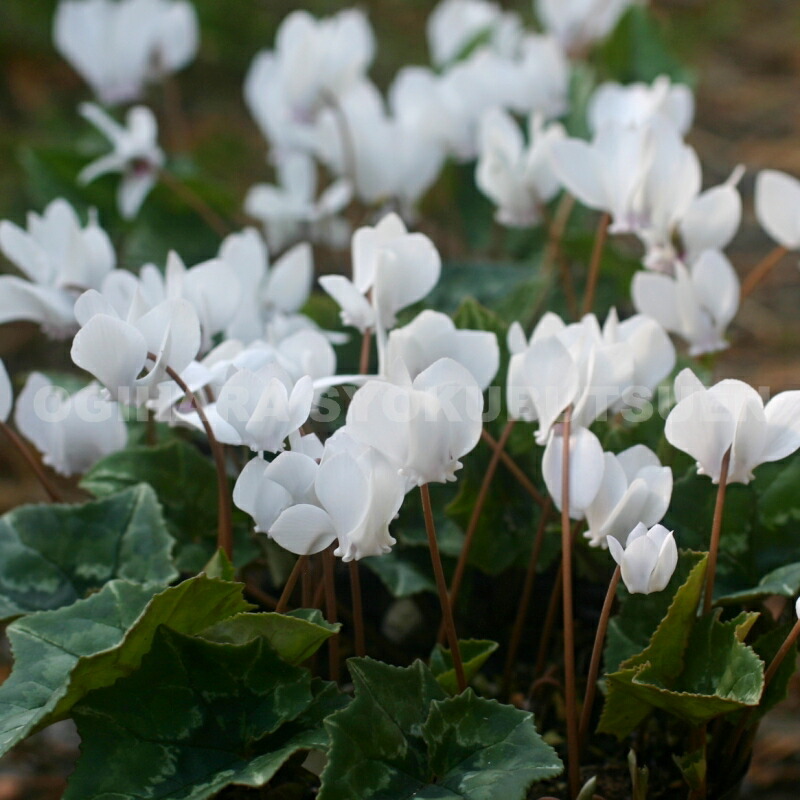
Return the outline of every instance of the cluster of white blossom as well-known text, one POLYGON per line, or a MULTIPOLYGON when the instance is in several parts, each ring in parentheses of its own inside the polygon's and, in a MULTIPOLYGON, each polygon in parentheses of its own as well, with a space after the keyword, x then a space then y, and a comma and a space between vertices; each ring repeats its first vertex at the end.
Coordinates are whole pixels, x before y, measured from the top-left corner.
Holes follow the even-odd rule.
MULTIPOLYGON (((537 424, 544 480, 558 508, 563 500, 564 454, 569 453, 569 517, 587 520, 590 544, 609 547, 631 592, 663 589, 678 558, 671 533, 659 526, 671 500, 673 477, 652 451, 641 444, 616 454, 604 451, 591 425, 635 405, 671 374, 677 359, 668 331, 688 341, 691 355, 717 350, 739 303, 739 281, 723 251, 740 227, 739 169, 724 184, 702 191, 699 157, 683 139, 694 117, 692 92, 661 77, 651 85, 599 85, 587 106, 591 143, 570 137, 558 118, 566 113, 572 61, 609 32, 628 5, 627 0, 537 0, 537 11, 546 33, 528 33, 519 17, 486 0, 443 0, 433 11, 427 29, 433 68, 402 68, 384 96, 366 76, 377 46, 366 16, 353 9, 322 20, 296 10, 280 26, 273 49, 257 54, 245 82, 245 98, 269 145, 278 183, 253 187, 244 206, 263 225, 226 236, 216 257, 189 268, 172 252, 163 271, 150 263, 136 272, 116 268, 115 248, 93 215, 85 226, 67 201, 56 200, 22 227, 0 222, 0 250, 25 276, 0 276, 0 321, 31 320, 54 336, 73 336, 72 359, 98 381, 70 397, 35 372, 17 399, 16 425, 57 471, 73 475, 127 442, 117 404, 146 407, 160 421, 201 428, 204 422, 174 378, 204 400, 204 416, 218 442, 247 447, 256 454, 237 479, 233 501, 253 517, 256 528, 296 554, 311 554, 337 543, 336 554, 347 560, 386 553, 395 542, 388 529, 411 488, 451 480, 481 436, 484 392, 497 377, 501 349, 493 333, 457 329, 447 315, 427 309, 400 328, 397 314, 428 296, 442 274, 441 256, 428 236, 407 229, 415 205, 435 180, 446 160, 477 161, 476 184, 496 203, 499 222, 519 227, 540 224, 545 206, 563 191, 609 217, 611 234, 634 234, 643 244, 643 267, 631 286, 637 314, 621 322, 613 309, 602 326, 592 313, 571 324, 548 312, 528 338, 519 323, 512 323, 506 343, 511 356, 505 386, 510 418, 537 424), (377 346, 377 374, 338 375, 334 345, 342 340, 301 313, 315 283, 311 241, 351 241, 351 273, 322 276, 318 284, 340 305, 342 321, 377 346), (323 443, 307 426, 325 390, 341 384, 356 386, 342 426, 323 443), (377 224, 350 232, 339 215, 354 198, 377 211, 377 224), (317 192, 320 163, 333 178, 326 190, 317 192), (518 124, 520 116, 529 119, 527 145, 518 124)), ((137 99, 145 83, 184 66, 198 48, 194 10, 182 0, 61 0, 56 20, 56 43, 105 104, 137 99)), ((756 465, 784 457, 800 447, 800 392, 782 393, 767 404, 745 383, 725 380, 708 390, 686 369, 674 381, 678 403, 666 422, 666 438, 696 459, 700 472, 719 482, 724 458, 730 453, 729 481, 748 482, 756 465)), ((144 105, 131 108, 123 126, 94 104, 83 104, 80 112, 110 140, 114 151, 82 171, 84 183, 112 170, 123 174, 118 200, 123 216, 135 216, 164 164, 153 113, 144 105)), ((763 227, 787 250, 800 250, 800 182, 769 170, 757 179, 757 211, 763 227)), ((10 380, 0 363, 0 417, 5 423, 13 406, 10 380)))

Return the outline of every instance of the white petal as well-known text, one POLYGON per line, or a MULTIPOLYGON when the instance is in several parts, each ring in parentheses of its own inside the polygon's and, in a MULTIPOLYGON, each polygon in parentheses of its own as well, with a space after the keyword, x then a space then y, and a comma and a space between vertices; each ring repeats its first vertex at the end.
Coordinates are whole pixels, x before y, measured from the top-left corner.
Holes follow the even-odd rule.
POLYGON ((687 253, 687 259, 691 261, 706 249, 724 250, 736 234, 740 224, 742 209, 741 197, 736 187, 724 184, 700 194, 692 203, 679 226, 681 237, 687 253))
POLYGON ((320 552, 332 544, 336 538, 336 533, 331 519, 325 511, 316 506, 303 504, 290 507, 282 512, 269 531, 269 536, 285 549, 299 555, 308 555, 320 552))
MULTIPOLYGON (((583 519, 586 510, 595 498, 602 483, 604 468, 604 456, 602 447, 596 436, 585 428, 579 428, 570 434, 570 464, 569 471, 570 517, 574 519, 583 519)), ((546 447, 542 462, 542 470, 545 482, 556 507, 560 509, 562 500, 562 470, 564 443, 563 437, 551 435, 546 447)))
POLYGON ((678 305, 676 281, 668 276, 645 271, 638 271, 634 276, 631 288, 633 303, 637 311, 654 319, 664 328, 669 331, 675 333, 682 331, 682 323, 678 305))
POLYGON ((610 210, 610 201, 604 183, 603 176, 597 153, 588 143, 574 138, 553 142, 551 149, 554 171, 565 187, 585 205, 596 210, 610 210))
POLYGON ((277 308, 287 313, 298 312, 307 301, 310 294, 313 278, 313 252, 309 244, 303 243, 292 248, 271 268, 267 283, 266 293, 269 302, 277 308))
POLYGON ((144 366, 147 353, 147 345, 143 336, 136 328, 118 319, 101 314, 92 317, 76 335, 72 345, 71 356, 75 364, 89 372, 110 390, 113 396, 118 397, 120 390, 133 387, 137 377, 144 366))
POLYGON ((773 170, 763 170, 756 179, 755 200, 756 214, 761 225, 770 236, 781 245, 791 250, 800 248, 800 181, 784 173, 773 170))
POLYGON ((353 283, 343 276, 337 275, 327 275, 319 278, 319 284, 337 303, 341 309, 342 322, 346 325, 351 325, 359 329, 362 333, 368 328, 374 327, 375 321, 373 309, 369 302, 353 283))
POLYGON ((774 461, 782 459, 794 452, 800 447, 800 390, 781 392, 770 400, 765 407, 765 413, 767 424, 767 435, 764 450, 761 455, 761 462, 774 461))
POLYGON ((5 422, 8 420, 13 404, 13 392, 9 376, 3 361, 0 358, 0 421, 5 422))
POLYGON ((677 546, 674 540, 673 533, 669 532, 661 545, 655 567, 652 572, 648 584, 648 593, 663 591, 665 589, 677 565, 678 559, 677 546))

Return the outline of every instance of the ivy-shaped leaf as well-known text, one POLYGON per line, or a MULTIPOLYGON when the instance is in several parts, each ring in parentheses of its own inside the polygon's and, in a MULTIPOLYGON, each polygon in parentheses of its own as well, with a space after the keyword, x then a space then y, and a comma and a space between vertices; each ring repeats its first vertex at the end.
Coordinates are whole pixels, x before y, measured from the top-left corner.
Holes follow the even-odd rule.
POLYGON ((604 668, 607 673, 617 672, 623 662, 645 649, 654 633, 665 617, 678 591, 687 581, 691 573, 706 556, 702 553, 680 550, 677 567, 664 591, 647 594, 630 594, 621 582, 617 593, 619 598, 621 608, 619 613, 610 620, 607 636, 604 658, 604 668))
POLYGON ((434 701, 423 731, 429 752, 429 765, 437 784, 426 797, 448 796, 435 794, 436 789, 450 789, 453 797, 468 800, 482 800, 486 798, 503 798, 507 800, 521 800, 527 796, 527 790, 534 782, 554 777, 563 771, 563 765, 554 750, 543 741, 536 731, 531 714, 493 700, 480 699, 470 689, 462 694, 444 701, 434 701))
MULTIPOLYGON (((468 682, 476 675, 486 661, 498 649, 498 643, 490 640, 470 640, 459 640, 465 676, 468 682)), ((457 681, 451 651, 437 643, 430 657, 430 668, 440 685, 451 695, 457 693, 457 681)))
MULTIPOLYGON (((132 447, 112 454, 96 463, 81 481, 81 487, 97 497, 103 497, 135 484, 147 483, 154 489, 164 509, 164 516, 170 531, 177 541, 175 564, 181 572, 198 573, 214 554, 217 540, 217 480, 214 466, 193 445, 183 441, 172 441, 156 447, 132 447)), ((234 554, 237 565, 245 564, 257 555, 257 550, 249 535, 250 523, 237 514, 240 524, 235 526, 234 554)))
POLYGON ((241 613, 216 624, 202 633, 202 638, 220 643, 244 644, 257 639, 265 639, 281 658, 293 665, 301 664, 318 650, 325 641, 340 630, 341 625, 329 623, 318 609, 299 609, 286 614, 273 612, 261 613, 241 613))
POLYGON ((287 664, 260 638, 243 645, 221 644, 180 634, 161 626, 138 670, 109 687, 94 692, 73 710, 82 742, 82 754, 64 796, 65 800, 141 800, 145 798, 164 800, 206 800, 230 785, 257 787, 265 785, 289 757, 300 750, 327 749, 327 738, 322 723, 324 717, 342 707, 346 700, 332 685, 311 678, 309 671, 287 664))
POLYGON ((705 555, 694 565, 685 581, 676 592, 666 614, 644 650, 623 662, 619 670, 606 676, 608 691, 598 730, 624 737, 643 720, 652 708, 652 704, 642 698, 631 688, 634 677, 642 670, 653 664, 657 665, 666 680, 671 681, 679 674, 683 664, 683 657, 696 617, 697 608, 704 588, 707 560, 705 555))
POLYGON ((754 588, 743 590, 726 595, 717 600, 722 604, 747 604, 770 596, 777 595, 787 597, 795 597, 800 591, 800 562, 780 567, 764 576, 754 588))
POLYGON ((145 485, 139 485, 102 500, 78 505, 49 504, 19 507, 0 518, 0 619, 7 620, 30 612, 54 609, 71 604, 116 578, 163 586, 178 576, 170 558, 174 541, 166 529, 158 502, 152 489, 145 485))
POLYGON ((108 584, 95 595, 60 609, 32 614, 9 625, 8 636, 16 661, 11 675, 0 688, 0 755, 35 730, 67 716, 73 705, 92 690, 109 685, 136 669, 150 646, 157 627, 162 624, 187 633, 197 633, 215 622, 251 608, 241 597, 241 584, 228 583, 200 576, 154 595, 154 587, 117 580, 108 584))
POLYGON ((325 721, 331 742, 328 763, 323 773, 319 800, 393 800, 446 798, 476 800, 501 796, 510 800, 523 800, 528 787, 535 781, 558 774, 563 768, 555 752, 538 737, 530 714, 495 702, 479 699, 470 690, 454 698, 446 698, 429 669, 418 661, 408 668, 393 667, 368 659, 349 659, 348 664, 356 689, 352 704, 325 721))
POLYGON ((719 612, 696 619, 695 612, 702 590, 705 561, 701 561, 677 593, 664 620, 643 652, 623 662, 619 670, 607 676, 608 694, 598 730, 624 737, 654 708, 659 708, 693 725, 699 725, 715 717, 758 704, 763 686, 763 663, 755 652, 742 642, 759 614, 745 614, 726 622, 719 621, 719 612))

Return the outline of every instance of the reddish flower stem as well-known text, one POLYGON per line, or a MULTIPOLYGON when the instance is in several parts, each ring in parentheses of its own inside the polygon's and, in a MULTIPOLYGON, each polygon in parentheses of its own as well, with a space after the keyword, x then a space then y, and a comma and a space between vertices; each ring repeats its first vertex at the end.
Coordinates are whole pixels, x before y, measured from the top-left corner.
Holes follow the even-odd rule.
POLYGON ((609 225, 612 217, 608 213, 604 213, 599 221, 594 243, 585 293, 582 314, 589 314, 593 308, 602 259, 603 252, 607 238, 609 225))
POLYGON ((41 463, 31 449, 17 433, 16 431, 4 422, 0 422, 0 427, 28 464, 48 496, 51 502, 55 502, 64 503, 65 499, 60 491, 50 479, 41 463))
POLYGON ((275 610, 280 613, 284 613, 288 609, 288 604, 299 577, 305 570, 309 557, 308 555, 302 555, 296 561, 284 587, 275 610))
POLYGON ((725 500, 731 453, 730 448, 723 457, 713 519, 709 554, 708 561, 706 586, 703 610, 704 614, 710 613, 713 603, 713 592, 714 588, 725 500))
POLYGON ((459 692, 463 692, 467 686, 459 644, 447 589, 447 585, 442 566, 438 545, 428 485, 424 484, 420 488, 426 529, 433 568, 436 580, 439 597, 458 686, 459 692))
POLYGON ((741 300, 750 295, 755 288, 788 253, 788 249, 782 246, 777 246, 760 261, 748 274, 742 282, 740 294, 741 300))
MULTIPOLYGON (((335 561, 332 546, 323 551, 323 576, 325 591, 327 621, 334 624, 338 621, 337 612, 335 582, 334 577, 335 561)), ((328 638, 329 670, 330 679, 337 684, 340 678, 339 651, 339 644, 338 633, 328 638)))

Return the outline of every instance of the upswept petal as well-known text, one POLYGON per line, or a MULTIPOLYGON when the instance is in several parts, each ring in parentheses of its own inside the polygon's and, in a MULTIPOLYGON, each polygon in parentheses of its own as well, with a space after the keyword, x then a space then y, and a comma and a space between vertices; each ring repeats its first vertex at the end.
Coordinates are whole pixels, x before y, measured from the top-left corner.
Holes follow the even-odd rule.
POLYGON ((49 331, 60 336, 71 333, 76 327, 73 295, 65 291, 31 283, 15 276, 2 275, 0 279, 0 324, 12 321, 25 320, 46 326, 49 331))
POLYGON ((371 304, 351 281, 340 275, 321 276, 318 281, 323 290, 333 298, 341 308, 341 317, 344 325, 351 325, 363 333, 369 328, 373 328, 375 324, 375 315, 371 304))
POLYGON ((666 275, 645 271, 639 271, 634 276, 631 288, 633 303, 638 313, 648 316, 657 321, 662 327, 671 332, 677 332, 682 331, 682 323, 680 311, 678 306, 677 289, 675 281, 666 275))
POLYGON ((552 143, 551 156, 555 173, 562 184, 585 205, 596 210, 610 210, 611 202, 604 182, 603 171, 596 152, 587 142, 575 139, 563 139, 552 143))
POLYGON ((75 336, 71 350, 71 357, 76 365, 89 372, 110 390, 113 397, 118 398, 121 389, 132 387, 145 364, 148 348, 144 337, 137 329, 119 319, 102 314, 97 314, 90 319, 75 336))
POLYGON ((282 256, 272 267, 267 278, 266 295, 268 302, 273 306, 286 313, 293 313, 299 311, 309 298, 313 280, 313 251, 308 243, 302 243, 293 247, 282 256))
MULTIPOLYGON (((571 432, 570 441, 569 497, 570 503, 569 514, 572 519, 582 519, 585 515, 585 511, 596 497, 602 482, 605 462, 602 447, 596 436, 584 427, 571 432)), ((556 507, 560 510, 562 499, 562 469, 564 444, 562 436, 551 433, 542 459, 542 470, 546 485, 556 507)))
POLYGON ((796 451, 800 446, 800 390, 781 392, 770 400, 765 407, 765 414, 767 425, 765 445, 759 461, 763 462, 780 460, 796 451))
POLYGON ((679 225, 679 230, 686 254, 686 259, 691 263, 702 251, 710 249, 721 250, 725 249, 737 232, 741 221, 742 207, 741 197, 736 187, 726 183, 712 188, 697 196, 691 204, 679 225))
POLYGON ((756 215, 762 227, 777 243, 791 250, 800 249, 800 181, 784 173, 774 170, 764 170, 757 175, 755 191, 755 205, 756 215))

